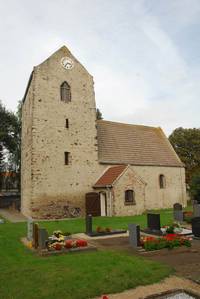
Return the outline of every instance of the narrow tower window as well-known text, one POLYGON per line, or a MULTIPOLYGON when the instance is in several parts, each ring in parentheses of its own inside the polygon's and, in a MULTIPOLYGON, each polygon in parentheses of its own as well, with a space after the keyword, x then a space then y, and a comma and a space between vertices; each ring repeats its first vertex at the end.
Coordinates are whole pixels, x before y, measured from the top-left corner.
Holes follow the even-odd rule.
POLYGON ((70 120, 66 119, 65 127, 68 128, 69 128, 69 121, 70 120))
POLYGON ((61 101, 67 102, 71 101, 71 90, 69 85, 66 81, 61 84, 60 89, 61 101))
POLYGON ((69 165, 69 152, 64 152, 64 159, 65 165, 69 165))
POLYGON ((164 175, 162 174, 160 175, 159 176, 159 183, 160 189, 162 189, 166 188, 166 180, 164 175))

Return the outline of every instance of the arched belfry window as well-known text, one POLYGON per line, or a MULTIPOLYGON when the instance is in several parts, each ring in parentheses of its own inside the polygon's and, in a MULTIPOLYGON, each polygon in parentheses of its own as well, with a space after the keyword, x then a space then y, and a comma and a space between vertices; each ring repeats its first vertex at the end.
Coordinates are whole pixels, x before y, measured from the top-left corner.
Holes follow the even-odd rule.
POLYGON ((160 189, 162 189, 166 188, 166 180, 164 175, 162 174, 160 175, 159 176, 159 183, 160 189))
POLYGON ((69 85, 66 81, 61 84, 60 89, 61 101, 67 102, 71 101, 71 90, 69 85))

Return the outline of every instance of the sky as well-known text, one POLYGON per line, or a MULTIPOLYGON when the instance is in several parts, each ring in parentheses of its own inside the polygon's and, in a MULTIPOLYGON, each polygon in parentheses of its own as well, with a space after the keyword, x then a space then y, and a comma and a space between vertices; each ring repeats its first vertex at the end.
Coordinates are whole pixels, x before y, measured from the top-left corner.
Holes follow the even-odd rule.
POLYGON ((96 104, 106 120, 162 127, 168 136, 176 127, 199 127, 200 103, 200 0, 67 0, 38 0, 30 1, 0 0, 0 99, 8 109, 15 111, 18 103, 23 97, 29 76, 34 66, 39 64, 62 46, 66 45, 72 53, 86 68, 94 78, 95 86, 96 104))

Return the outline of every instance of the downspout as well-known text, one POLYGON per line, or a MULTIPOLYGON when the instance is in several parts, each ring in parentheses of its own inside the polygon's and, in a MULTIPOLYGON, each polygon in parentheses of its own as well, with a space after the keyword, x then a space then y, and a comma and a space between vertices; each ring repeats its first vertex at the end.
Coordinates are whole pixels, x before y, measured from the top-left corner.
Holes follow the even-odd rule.
POLYGON ((109 216, 112 217, 113 213, 113 208, 112 195, 111 188, 107 186, 106 189, 107 189, 109 202, 110 207, 109 216))

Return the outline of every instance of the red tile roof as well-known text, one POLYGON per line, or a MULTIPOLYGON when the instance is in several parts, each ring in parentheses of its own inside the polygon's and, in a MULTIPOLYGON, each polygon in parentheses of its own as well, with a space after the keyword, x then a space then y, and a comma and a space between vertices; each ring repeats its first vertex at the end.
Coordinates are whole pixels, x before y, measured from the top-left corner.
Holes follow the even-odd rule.
POLYGON ((112 185, 115 181, 123 172, 127 167, 127 165, 118 165, 111 167, 104 172, 104 173, 98 180, 95 184, 94 187, 99 187, 112 186, 112 185))

